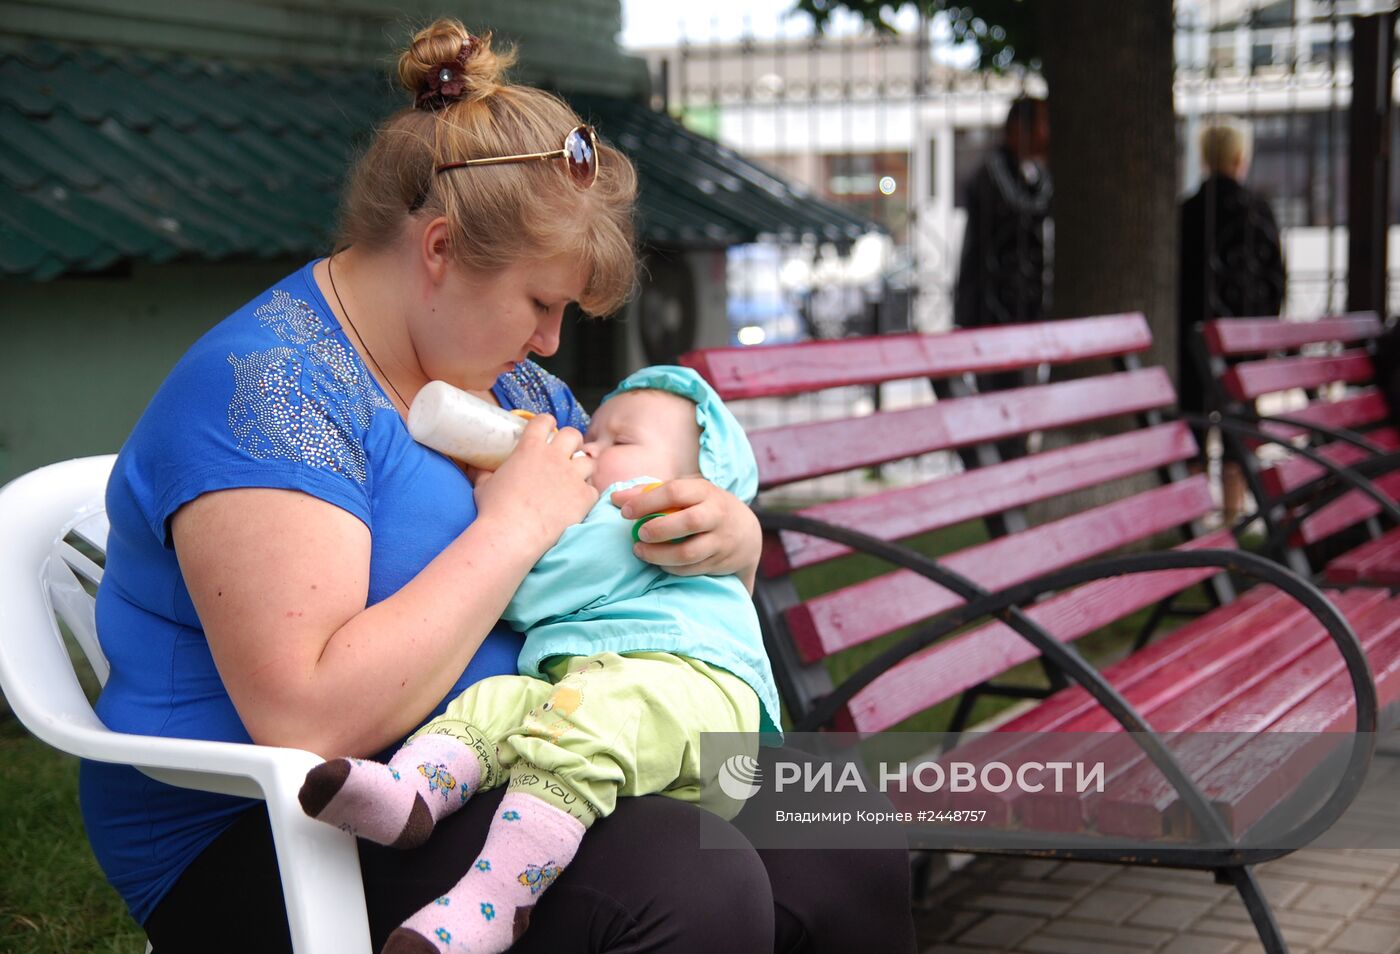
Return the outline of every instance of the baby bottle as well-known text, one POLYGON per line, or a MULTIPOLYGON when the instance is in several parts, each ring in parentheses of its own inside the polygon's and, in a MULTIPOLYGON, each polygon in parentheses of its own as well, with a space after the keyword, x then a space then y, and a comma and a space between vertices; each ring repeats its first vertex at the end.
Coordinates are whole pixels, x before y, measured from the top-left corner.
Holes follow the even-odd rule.
POLYGON ((442 381, 431 381, 420 390, 411 405, 407 423, 410 434, 417 441, 463 463, 485 470, 496 470, 514 449, 525 427, 529 414, 509 412, 442 381))

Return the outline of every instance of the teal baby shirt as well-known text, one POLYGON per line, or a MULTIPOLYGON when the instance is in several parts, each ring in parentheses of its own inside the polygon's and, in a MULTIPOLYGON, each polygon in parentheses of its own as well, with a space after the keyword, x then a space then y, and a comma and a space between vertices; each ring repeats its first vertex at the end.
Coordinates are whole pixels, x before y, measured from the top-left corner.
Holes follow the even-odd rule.
MULTIPOLYGON (((763 647, 758 617, 746 588, 736 576, 678 576, 641 560, 633 552, 632 525, 610 501, 611 493, 655 479, 642 475, 607 488, 582 522, 570 527, 527 575, 502 617, 527 637, 519 658, 520 673, 543 679, 540 667, 551 657, 600 653, 667 652, 695 659, 733 673, 752 687, 761 702, 761 731, 781 738, 779 705, 771 667, 763 647)), ((674 392, 695 402, 701 433, 700 463, 703 476, 748 503, 757 489, 757 463, 741 427, 711 388, 690 369, 660 365, 634 373, 603 401, 630 389, 651 388, 674 392)))

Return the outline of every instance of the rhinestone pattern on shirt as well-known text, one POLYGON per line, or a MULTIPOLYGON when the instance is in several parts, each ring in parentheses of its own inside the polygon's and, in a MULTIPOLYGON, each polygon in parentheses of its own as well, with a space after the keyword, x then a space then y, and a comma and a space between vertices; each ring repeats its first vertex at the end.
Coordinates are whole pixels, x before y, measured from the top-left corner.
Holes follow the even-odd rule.
POLYGON ((590 418, 561 381, 534 362, 528 360, 516 365, 512 371, 498 379, 497 385, 501 395, 512 409, 528 410, 534 413, 551 413, 561 420, 565 418, 565 414, 556 412, 556 408, 572 408, 571 420, 580 431, 587 428, 590 418))
POLYGON ((330 470, 364 484, 368 465, 362 441, 355 433, 364 429, 378 410, 393 409, 355 354, 333 337, 333 330, 307 302, 295 299, 282 290, 274 290, 272 300, 256 309, 254 316, 282 340, 301 347, 278 347, 227 358, 234 371, 235 389, 228 411, 229 424, 241 447, 255 459, 282 459, 330 470))

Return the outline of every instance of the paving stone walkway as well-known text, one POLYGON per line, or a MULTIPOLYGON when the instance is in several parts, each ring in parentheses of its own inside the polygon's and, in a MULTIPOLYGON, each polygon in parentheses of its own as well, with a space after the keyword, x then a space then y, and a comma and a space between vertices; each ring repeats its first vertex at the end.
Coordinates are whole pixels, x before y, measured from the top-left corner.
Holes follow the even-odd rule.
MULTIPOLYGON (((1139 954, 1253 954, 1264 950, 1235 888, 1216 884, 1208 872, 978 856, 953 860, 955 868, 915 910, 923 954, 1139 954)), ((1400 954, 1400 847, 1360 848, 1305 848, 1255 869, 1293 954, 1400 954)), ((1357 818, 1394 825, 1388 845, 1400 844, 1400 738, 1392 734, 1372 767, 1367 786, 1333 832, 1342 836, 1357 818)))

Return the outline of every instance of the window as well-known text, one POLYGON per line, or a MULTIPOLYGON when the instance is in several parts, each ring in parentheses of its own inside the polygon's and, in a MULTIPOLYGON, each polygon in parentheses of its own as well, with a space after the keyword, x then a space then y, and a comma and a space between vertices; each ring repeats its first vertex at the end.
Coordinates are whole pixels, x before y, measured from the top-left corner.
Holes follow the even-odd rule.
POLYGON ((828 198, 848 208, 853 212, 875 220, 888 230, 896 243, 901 244, 907 240, 910 196, 910 156, 905 152, 829 154, 824 159, 823 190, 828 198))

